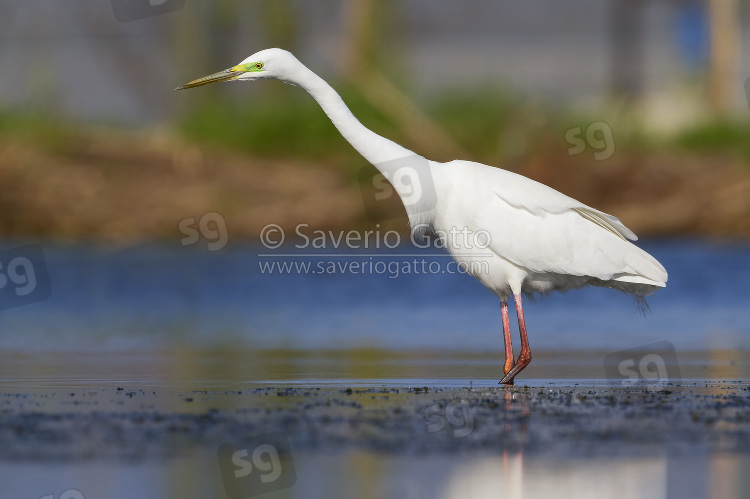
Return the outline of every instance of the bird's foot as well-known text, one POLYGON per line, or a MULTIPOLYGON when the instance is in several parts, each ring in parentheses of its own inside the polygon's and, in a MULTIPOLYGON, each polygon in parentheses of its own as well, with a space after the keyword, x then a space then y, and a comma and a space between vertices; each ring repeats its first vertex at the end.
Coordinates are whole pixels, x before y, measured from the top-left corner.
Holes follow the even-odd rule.
POLYGON ((504 376, 498 384, 504 384, 507 386, 513 386, 514 382, 513 378, 508 379, 508 374, 512 371, 515 366, 514 358, 509 357, 504 366, 504 376))
POLYGON ((514 379, 517 374, 521 371, 530 363, 531 359, 530 353, 526 353, 522 352, 519 357, 512 369, 508 372, 505 375, 500 381, 500 383, 508 385, 514 384, 514 379))

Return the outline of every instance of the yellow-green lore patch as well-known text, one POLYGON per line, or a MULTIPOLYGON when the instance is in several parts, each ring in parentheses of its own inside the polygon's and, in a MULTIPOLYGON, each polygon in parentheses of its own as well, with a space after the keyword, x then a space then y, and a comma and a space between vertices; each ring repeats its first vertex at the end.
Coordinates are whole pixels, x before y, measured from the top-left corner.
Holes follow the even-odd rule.
POLYGON ((264 70, 264 62, 252 62, 238 65, 232 68, 231 71, 236 72, 258 72, 264 70))

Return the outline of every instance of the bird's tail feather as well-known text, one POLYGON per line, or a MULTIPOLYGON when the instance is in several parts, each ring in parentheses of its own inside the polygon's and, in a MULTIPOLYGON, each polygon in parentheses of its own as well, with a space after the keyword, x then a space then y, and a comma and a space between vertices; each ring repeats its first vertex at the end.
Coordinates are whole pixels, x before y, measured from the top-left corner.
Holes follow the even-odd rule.
POLYGON ((623 275, 620 280, 627 282, 635 282, 663 287, 665 286, 668 279, 668 274, 666 270, 655 258, 645 251, 631 243, 625 256, 625 264, 634 272, 623 275))

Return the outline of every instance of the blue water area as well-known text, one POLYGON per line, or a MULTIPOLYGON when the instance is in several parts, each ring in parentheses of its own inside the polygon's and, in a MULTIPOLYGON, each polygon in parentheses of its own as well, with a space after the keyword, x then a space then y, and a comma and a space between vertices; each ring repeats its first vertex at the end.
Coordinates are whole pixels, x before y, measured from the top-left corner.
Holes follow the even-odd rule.
MULTIPOLYGON (((449 258, 439 251, 396 248, 355 251, 281 248, 272 251, 260 246, 232 243, 218 252, 194 246, 143 245, 119 249, 42 244, 52 296, 40 296, 38 301, 0 310, 0 348, 15 350, 145 348, 175 344, 253 348, 340 349, 366 346, 394 349, 502 350, 499 301, 471 277, 445 271, 449 258), (296 264, 310 262, 310 271, 291 267, 279 272, 278 263, 296 264), (275 272, 263 272, 261 266, 276 262, 275 272)), ((650 298, 651 313, 643 317, 638 312, 632 298, 610 289, 593 288, 546 296, 524 305, 532 346, 541 349, 629 348, 659 341, 670 341, 679 349, 750 348, 750 308, 746 302, 750 285, 750 242, 737 241, 654 240, 638 243, 662 262, 669 272, 668 286, 650 298)), ((3 250, 15 249, 20 244, 4 243, 3 250)))

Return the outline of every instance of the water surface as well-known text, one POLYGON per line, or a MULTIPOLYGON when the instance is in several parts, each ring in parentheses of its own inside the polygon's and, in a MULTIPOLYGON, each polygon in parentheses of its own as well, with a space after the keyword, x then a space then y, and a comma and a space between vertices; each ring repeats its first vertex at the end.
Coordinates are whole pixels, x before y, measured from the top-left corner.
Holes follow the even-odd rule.
MULTIPOLYGON (((606 431, 595 445, 579 447, 574 431, 562 439, 555 452, 505 445, 528 436, 543 440, 554 424, 539 424, 540 418, 559 413, 552 421, 575 426, 579 409, 562 399, 524 410, 523 391, 465 397, 463 390, 495 390, 501 369, 502 347, 498 301, 472 278, 456 274, 262 273, 259 266, 267 261, 406 262, 402 249, 311 254, 288 248, 289 257, 267 256, 263 247, 232 244, 222 251, 154 245, 119 248, 43 245, 53 296, 36 303, 0 311, 0 416, 12 419, 0 431, 0 497, 104 498, 226 497, 216 448, 225 441, 253 437, 264 429, 251 419, 234 434, 228 425, 214 422, 216 436, 195 438, 180 425, 228 415, 255 414, 256 404, 245 397, 260 390, 327 390, 335 407, 326 426, 350 414, 348 390, 407 390, 403 410, 418 408, 416 386, 445 390, 447 400, 460 400, 464 417, 481 414, 498 403, 512 421, 495 448, 474 449, 459 439, 447 439, 434 451, 415 453, 355 444, 349 448, 303 445, 293 452, 296 484, 263 497, 544 497, 641 498, 746 497, 750 491, 745 472, 749 455, 738 447, 682 442, 677 434, 667 444, 617 438, 606 431), (140 452, 126 440, 144 438, 137 421, 154 417, 176 421, 171 429, 154 430, 152 444, 140 452), (107 427, 122 420, 126 453, 102 435, 97 423, 87 431, 75 417, 90 417, 107 427), (64 441, 54 440, 65 424, 74 425, 64 441)), ((653 405, 663 419, 682 413, 689 428, 701 425, 736 442, 744 441, 750 413, 743 404, 750 374, 750 309, 745 302, 750 281, 750 244, 733 241, 646 241, 643 245, 670 271, 669 285, 650 299, 652 313, 641 318, 629 297, 610 290, 588 289, 543 298, 524 306, 535 360, 518 381, 529 390, 623 394, 623 380, 609 378, 602 364, 609 354, 659 342, 674 345, 679 376, 656 386, 635 387, 636 393, 661 393, 665 403, 653 405), (700 405, 691 413, 692 398, 671 397, 683 386, 707 389, 710 398, 715 392, 718 422, 700 405)), ((364 407, 377 410, 388 396, 375 393, 364 407)), ((444 264, 446 256, 426 251, 425 260, 444 264)), ((629 403, 616 403, 618 417, 628 417, 629 403)), ((606 396, 600 410, 597 421, 606 421, 606 396)), ((283 428, 289 416, 268 417, 283 428)), ((598 428, 582 428, 590 440, 598 428)), ((420 437, 405 431, 404 442, 420 437)))

